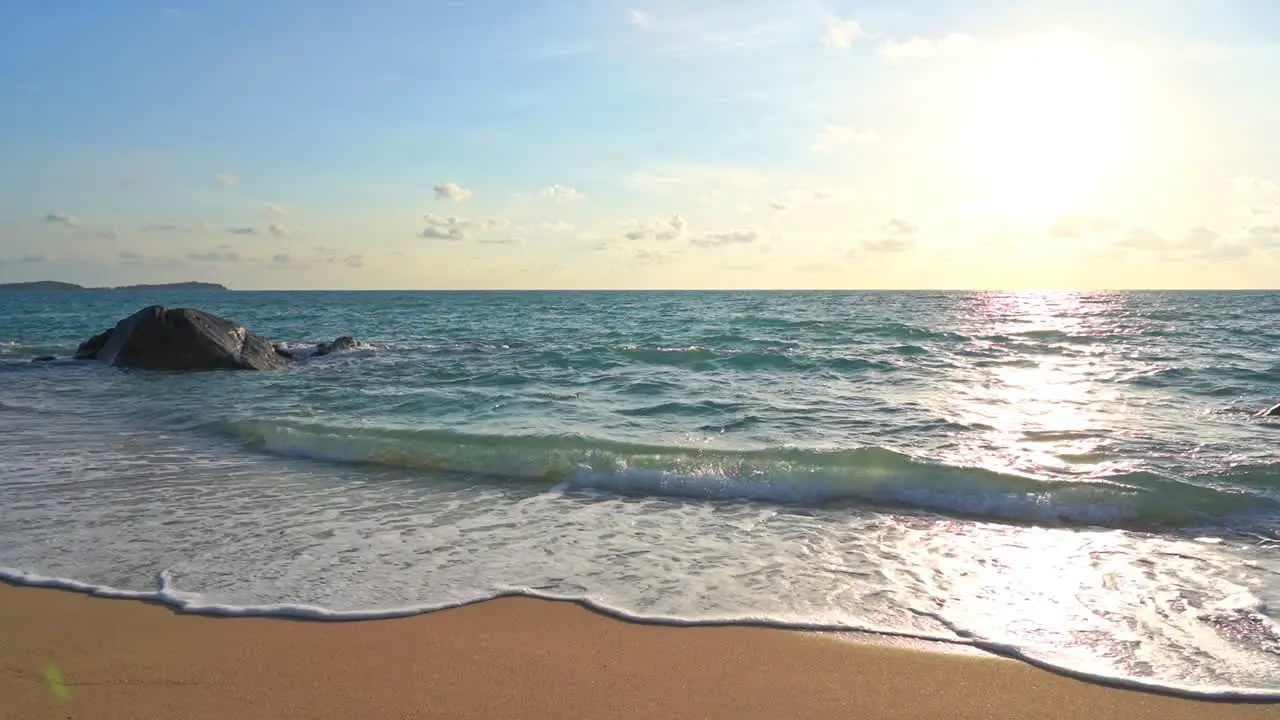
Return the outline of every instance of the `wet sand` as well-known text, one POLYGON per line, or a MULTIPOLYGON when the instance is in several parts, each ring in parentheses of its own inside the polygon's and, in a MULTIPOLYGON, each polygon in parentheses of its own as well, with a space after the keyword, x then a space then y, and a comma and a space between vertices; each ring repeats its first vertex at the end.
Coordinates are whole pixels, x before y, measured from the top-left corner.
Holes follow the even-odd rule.
POLYGON ((460 718, 715 718, 787 720, 810 718, 1078 718, 1132 720, 1279 718, 1280 705, 1201 702, 1095 685, 981 653, 940 653, 892 643, 867 643, 797 632, 757 628, 682 628, 633 624, 606 617, 573 604, 511 597, 407 619, 325 622, 261 618, 217 618, 178 614, 156 603, 98 598, 74 592, 0 585, 0 718, 460 718))

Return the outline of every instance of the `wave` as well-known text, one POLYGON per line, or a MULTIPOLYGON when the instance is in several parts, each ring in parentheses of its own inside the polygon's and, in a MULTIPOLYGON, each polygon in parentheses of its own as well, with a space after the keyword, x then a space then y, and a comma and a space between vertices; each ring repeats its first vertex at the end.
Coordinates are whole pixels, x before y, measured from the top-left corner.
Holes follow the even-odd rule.
POLYGON ((0 341, 0 359, 28 359, 33 357, 49 355, 61 356, 69 354, 74 351, 76 346, 63 343, 45 343, 27 344, 14 341, 0 341))
POLYGON ((158 573, 156 590, 129 590, 66 578, 52 577, 14 568, 0 567, 0 581, 16 585, 71 591, 97 597, 162 603, 178 612, 215 617, 261 617, 334 622, 403 618, 458 608, 509 597, 524 597, 554 602, 566 602, 624 621, 638 624, 674 627, 755 627, 826 633, 866 633, 889 637, 900 637, 974 648, 1098 684, 1203 700, 1268 703, 1280 701, 1280 690, 1180 684, 1139 677, 1114 675, 1056 662, 1040 656, 1036 649, 974 635, 943 621, 953 635, 902 630, 858 623, 813 622, 744 615, 693 618, 636 613, 587 597, 555 594, 524 587, 504 587, 469 598, 441 603, 381 608, 338 610, 302 603, 279 603, 248 605, 207 602, 201 594, 175 588, 168 569, 158 573))
MULTIPOLYGON (((248 420, 211 425, 212 429, 265 453, 320 461, 376 465, 420 472, 466 474, 484 479, 540 482, 567 490, 593 490, 620 494, 730 501, 754 501, 819 507, 864 504, 910 508, 997 520, 1051 524, 1070 523, 1133 528, 1265 527, 1280 518, 1280 503, 1262 493, 1224 491, 1147 472, 1131 472, 1102 479, 1080 480, 1040 479, 979 468, 948 465, 877 447, 830 451, 783 448, 763 450, 728 450, 630 444, 572 435, 482 435, 439 430, 405 430, 349 427, 286 421, 248 420)), ((1280 479, 1280 464, 1249 468, 1254 484, 1263 473, 1280 479)))

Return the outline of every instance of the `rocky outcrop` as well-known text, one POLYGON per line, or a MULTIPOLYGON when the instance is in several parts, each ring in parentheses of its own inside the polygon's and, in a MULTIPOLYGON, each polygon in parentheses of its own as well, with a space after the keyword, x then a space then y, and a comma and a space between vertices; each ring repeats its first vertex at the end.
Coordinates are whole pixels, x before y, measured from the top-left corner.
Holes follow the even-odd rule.
POLYGON ((340 336, 331 342, 320 343, 313 347, 288 347, 278 344, 274 346, 275 353, 292 360, 301 360, 326 356, 336 352, 354 350, 359 348, 363 345, 352 336, 340 336))
POLYGON ((98 353, 111 337, 115 329, 109 329, 101 333, 94 336, 79 345, 73 359, 82 360, 91 360, 96 358, 98 353))
POLYGON ((1268 417, 1280 417, 1280 403, 1268 409, 1258 413, 1259 416, 1268 417))
POLYGON ((51 362, 57 360, 56 356, 48 355, 40 355, 32 358, 31 361, 34 362, 51 362))
POLYGON ((268 370, 284 368, 291 364, 290 359, 276 352, 272 344, 238 324, 206 312, 188 308, 171 308, 155 305, 143 309, 118 323, 114 328, 92 338, 81 345, 74 357, 82 360, 95 359, 115 366, 151 370, 268 370))
POLYGON ((358 348, 360 344, 356 339, 350 336, 342 336, 337 338, 331 343, 320 343, 310 357, 321 357, 339 351, 350 351, 358 348))

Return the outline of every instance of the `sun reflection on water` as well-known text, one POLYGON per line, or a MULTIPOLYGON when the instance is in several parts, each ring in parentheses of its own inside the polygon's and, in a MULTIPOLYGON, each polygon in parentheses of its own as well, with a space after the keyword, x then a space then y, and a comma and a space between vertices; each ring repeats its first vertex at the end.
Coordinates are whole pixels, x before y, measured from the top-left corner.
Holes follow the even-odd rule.
POLYGON ((957 419, 971 427, 983 428, 979 445, 970 447, 966 463, 1000 471, 1033 474, 1046 469, 1081 478, 1099 477, 1133 469, 1131 464, 1109 456, 1106 434, 1115 429, 1124 407, 1118 391, 1096 379, 1107 371, 1108 355, 1115 350, 1105 343, 1123 330, 1115 325, 1117 297, 1103 293, 1053 292, 975 294, 966 331, 976 342, 975 352, 990 356, 972 363, 972 368, 949 387, 957 419))

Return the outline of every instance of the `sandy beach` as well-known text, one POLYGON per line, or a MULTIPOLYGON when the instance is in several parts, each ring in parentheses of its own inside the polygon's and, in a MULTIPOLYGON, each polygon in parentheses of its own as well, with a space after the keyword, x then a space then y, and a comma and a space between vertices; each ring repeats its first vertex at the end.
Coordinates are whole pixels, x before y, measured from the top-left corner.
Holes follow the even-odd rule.
POLYGON ((572 604, 512 598, 403 619, 332 623, 259 618, 216 618, 177 614, 158 604, 97 598, 72 592, 0 585, 0 711, 4 718, 836 718, 1184 718, 1276 718, 1280 706, 1198 702, 1095 685, 1045 672, 1015 661, 971 653, 941 653, 778 630, 751 628, 680 628, 638 625, 609 618, 572 604))

